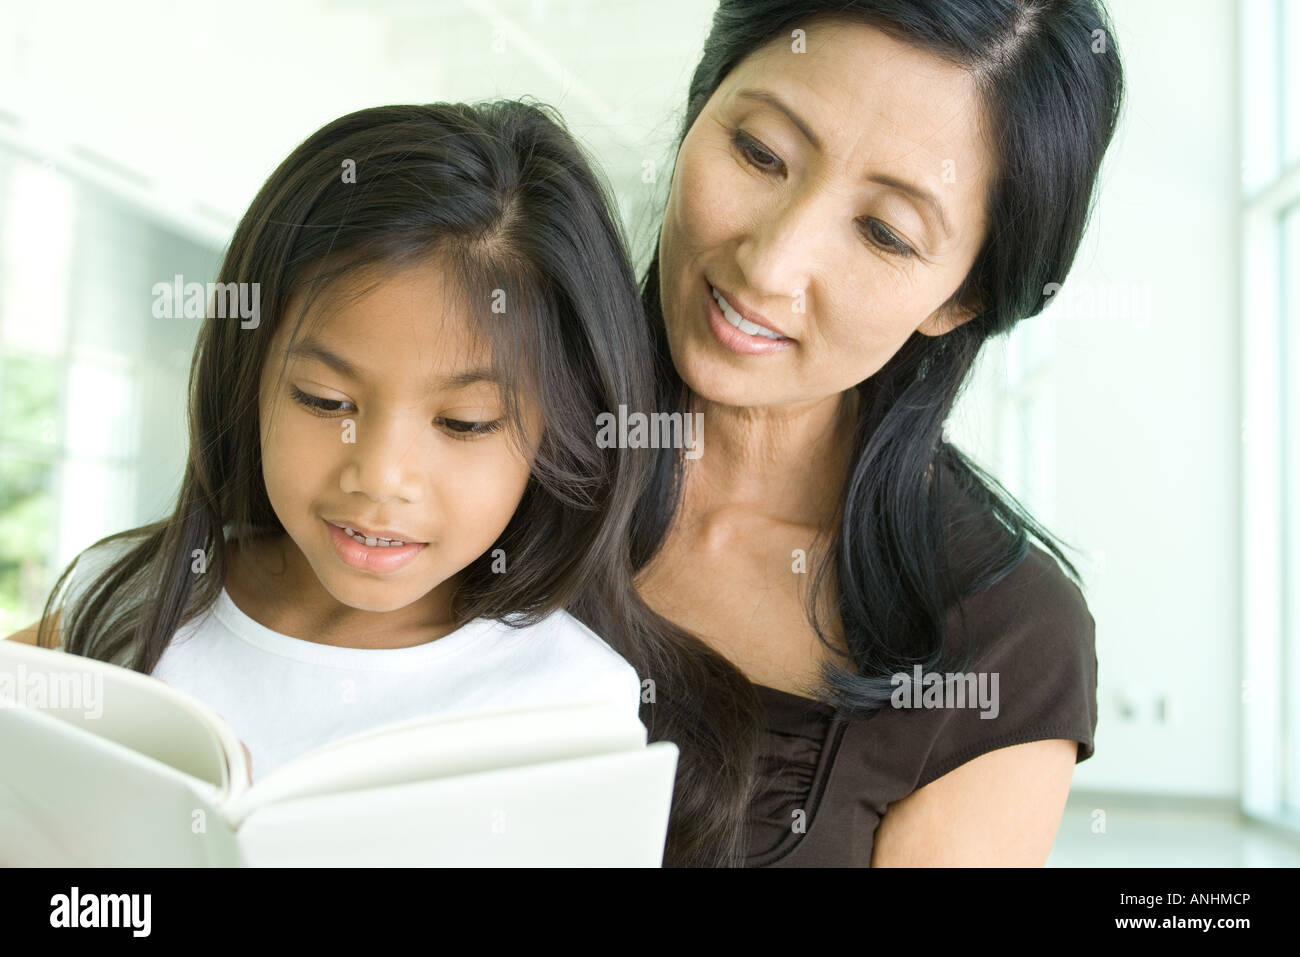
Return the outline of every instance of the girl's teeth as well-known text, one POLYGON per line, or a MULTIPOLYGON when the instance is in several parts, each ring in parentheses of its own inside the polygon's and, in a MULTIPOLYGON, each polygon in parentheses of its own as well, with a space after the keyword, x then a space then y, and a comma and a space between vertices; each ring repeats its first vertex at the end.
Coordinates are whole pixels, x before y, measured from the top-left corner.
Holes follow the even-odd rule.
POLYGON ((370 538, 364 537, 349 527, 344 528, 347 535, 360 542, 370 547, 392 547, 401 546, 406 543, 398 540, 391 540, 379 538, 370 538))

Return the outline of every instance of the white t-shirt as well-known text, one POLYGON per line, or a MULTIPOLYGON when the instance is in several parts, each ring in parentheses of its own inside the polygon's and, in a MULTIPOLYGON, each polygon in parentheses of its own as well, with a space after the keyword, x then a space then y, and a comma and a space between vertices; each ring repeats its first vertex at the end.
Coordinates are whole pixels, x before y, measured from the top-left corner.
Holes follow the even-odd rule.
MULTIPOLYGON (((327 743, 358 732, 417 717, 552 702, 612 698, 638 714, 642 687, 634 668, 595 633, 566 611, 557 611, 535 626, 516 629, 489 619, 476 619, 454 632, 425 644, 395 649, 359 649, 325 645, 272 631, 243 612, 223 588, 212 606, 178 630, 151 674, 196 698, 223 717, 251 752, 254 778, 259 780, 286 762, 327 743)), ((69 599, 123 549, 87 550, 69 586, 69 599)))

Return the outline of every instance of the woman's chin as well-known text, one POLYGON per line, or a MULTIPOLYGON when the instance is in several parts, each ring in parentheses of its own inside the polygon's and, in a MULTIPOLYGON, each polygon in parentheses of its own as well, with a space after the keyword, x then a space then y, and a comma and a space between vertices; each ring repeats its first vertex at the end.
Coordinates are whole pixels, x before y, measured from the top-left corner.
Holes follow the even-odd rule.
POLYGON ((757 377, 745 374, 738 374, 731 370, 701 368, 700 373, 683 375, 683 379, 695 394, 711 404, 739 408, 749 408, 775 404, 772 389, 757 377))

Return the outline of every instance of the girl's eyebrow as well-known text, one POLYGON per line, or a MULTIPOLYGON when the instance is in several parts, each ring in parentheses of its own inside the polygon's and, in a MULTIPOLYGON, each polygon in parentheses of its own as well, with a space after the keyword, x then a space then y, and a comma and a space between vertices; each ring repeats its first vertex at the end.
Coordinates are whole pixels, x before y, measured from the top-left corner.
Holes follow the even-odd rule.
MULTIPOLYGON (((323 363, 342 375, 358 382, 365 381, 365 375, 357 366, 330 350, 317 340, 306 338, 289 349, 289 357, 313 360, 323 363)), ((431 377, 430 388, 449 390, 455 390, 480 382, 501 385, 494 370, 487 368, 476 368, 452 374, 431 377)))

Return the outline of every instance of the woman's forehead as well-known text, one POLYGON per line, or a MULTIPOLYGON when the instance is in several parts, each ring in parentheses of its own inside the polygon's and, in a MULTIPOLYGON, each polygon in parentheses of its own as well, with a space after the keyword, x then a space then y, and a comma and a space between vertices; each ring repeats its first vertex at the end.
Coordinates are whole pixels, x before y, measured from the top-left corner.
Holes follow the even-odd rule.
POLYGON ((918 48, 904 44, 863 23, 810 28, 803 44, 780 36, 741 62, 720 87, 732 105, 755 101, 745 95, 755 88, 774 92, 810 120, 817 119, 814 132, 829 145, 862 141, 875 131, 901 137, 914 146, 945 155, 981 153, 983 146, 980 124, 983 107, 971 73, 918 48))

